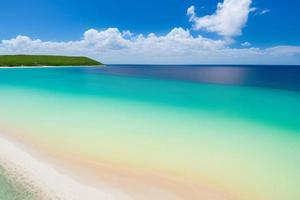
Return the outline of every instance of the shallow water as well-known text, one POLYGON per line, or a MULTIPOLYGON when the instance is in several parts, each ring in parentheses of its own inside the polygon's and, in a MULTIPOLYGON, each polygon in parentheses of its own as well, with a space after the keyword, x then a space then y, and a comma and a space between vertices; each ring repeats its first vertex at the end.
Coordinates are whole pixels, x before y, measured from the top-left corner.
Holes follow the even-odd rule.
MULTIPOLYGON (((100 164, 108 162, 117 167, 127 167, 142 174, 164 176, 182 182, 186 181, 196 185, 204 185, 223 197, 219 199, 262 200, 300 199, 299 185, 300 181, 300 120, 299 116, 300 112, 300 71, 298 67, 247 66, 220 67, 190 66, 108 66, 104 68, 52 68, 0 69, 0 133, 2 126, 39 144, 39 148, 65 155, 70 155, 100 164)), ((11 200, 16 190, 0 190, 0 197, 5 200, 11 200)), ((0 184, 5 188, 10 188, 0 167, 0 184)))

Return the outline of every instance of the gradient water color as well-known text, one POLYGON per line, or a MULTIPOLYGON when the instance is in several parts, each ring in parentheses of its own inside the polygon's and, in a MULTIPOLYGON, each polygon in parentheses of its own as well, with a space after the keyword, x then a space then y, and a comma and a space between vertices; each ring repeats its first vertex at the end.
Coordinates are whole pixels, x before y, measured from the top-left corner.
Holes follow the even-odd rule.
MULTIPOLYGON (((164 72, 153 73, 161 68, 143 66, 143 74, 137 72, 142 67, 108 66, 102 69, 96 68, 46 68, 0 69, 0 133, 6 138, 18 138, 29 146, 47 161, 53 159, 68 163, 68 170, 76 173, 77 168, 95 176, 94 180, 102 184, 107 181, 132 199, 146 199, 149 195, 153 199, 158 194, 157 199, 163 199, 161 193, 165 194, 165 199, 192 199, 277 200, 300 200, 300 94, 295 82, 277 81, 261 81, 263 77, 253 78, 252 67, 217 67, 205 70, 211 77, 198 78, 190 68, 182 66, 171 67, 161 66, 164 72), (118 182, 124 179, 132 180, 136 187, 137 198, 132 191, 126 194, 127 188, 118 182), (139 186, 150 189, 139 193, 139 186), (246 78, 252 73, 252 80, 246 78)), ((0 196, 5 200, 9 200, 15 197, 30 194, 24 189, 12 186, 18 183, 12 178, 8 179, 0 157, 0 196)), ((204 68, 193 66, 201 77, 204 68)), ((289 68, 282 77, 289 73, 289 68)))

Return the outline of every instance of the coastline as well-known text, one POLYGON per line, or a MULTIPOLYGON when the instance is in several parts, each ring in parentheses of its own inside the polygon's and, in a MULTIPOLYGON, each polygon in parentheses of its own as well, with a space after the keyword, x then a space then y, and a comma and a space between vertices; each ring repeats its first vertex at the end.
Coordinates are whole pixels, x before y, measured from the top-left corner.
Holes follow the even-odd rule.
POLYGON ((76 65, 68 66, 69 65, 63 66, 11 66, 13 67, 5 66, 0 66, 0 70, 1 68, 4 69, 15 69, 20 68, 22 69, 31 68, 29 69, 34 68, 69 68, 84 67, 105 67, 107 66, 103 64, 101 65, 78 65, 74 66, 76 65))
POLYGON ((80 199, 83 197, 90 199, 124 199, 129 200, 130 198, 124 194, 119 192, 112 188, 105 188, 98 189, 78 183, 70 177, 64 175, 58 172, 56 169, 49 165, 36 159, 26 152, 25 152, 20 149, 13 143, 0 137, 0 165, 6 179, 12 184, 16 184, 19 186, 16 190, 16 195, 21 194, 21 196, 27 194, 32 199, 42 200, 45 199, 80 199))
POLYGON ((28 138, 22 137, 20 134, 4 131, 0 130, 0 167, 6 163, 6 170, 13 169, 14 176, 23 177, 24 180, 20 180, 20 185, 29 182, 37 186, 30 188, 35 189, 34 193, 39 194, 37 199, 42 200, 45 195, 49 199, 54 199, 58 198, 64 200, 70 199, 71 194, 71 199, 78 200, 83 198, 90 199, 100 199, 129 200, 133 199, 144 200, 160 199, 165 200, 203 199, 226 200, 233 200, 228 196, 223 194, 218 191, 214 191, 207 187, 199 187, 195 185, 189 185, 164 177, 146 174, 125 167, 120 168, 115 166, 111 163, 104 163, 100 165, 97 163, 89 162, 80 158, 76 158, 69 155, 63 155, 43 149, 36 143, 28 138), (58 188, 55 183, 58 179, 62 184, 58 188), (71 188, 66 191, 60 190, 60 188, 71 188), (77 193, 74 197, 72 195, 77 193))

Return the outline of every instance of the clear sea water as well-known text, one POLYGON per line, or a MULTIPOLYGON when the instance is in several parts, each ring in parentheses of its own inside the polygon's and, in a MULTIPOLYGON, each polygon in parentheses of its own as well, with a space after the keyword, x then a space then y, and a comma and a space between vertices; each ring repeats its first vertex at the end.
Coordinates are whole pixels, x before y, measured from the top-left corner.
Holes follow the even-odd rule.
MULTIPOLYGON (((0 132, 2 126, 10 130, 15 130, 24 137, 32 138, 36 142, 61 154, 70 154, 92 160, 99 163, 108 161, 119 166, 128 166, 133 169, 139 170, 146 174, 158 174, 180 180, 184 179, 194 183, 207 184, 217 190, 223 191, 238 200, 296 200, 300 198, 300 66, 168 66, 132 65, 110 65, 103 67, 19 68, 0 68, 0 132)), ((13 189, 13 182, 8 182, 0 165, 0 200, 25 199, 26 192, 13 189)))

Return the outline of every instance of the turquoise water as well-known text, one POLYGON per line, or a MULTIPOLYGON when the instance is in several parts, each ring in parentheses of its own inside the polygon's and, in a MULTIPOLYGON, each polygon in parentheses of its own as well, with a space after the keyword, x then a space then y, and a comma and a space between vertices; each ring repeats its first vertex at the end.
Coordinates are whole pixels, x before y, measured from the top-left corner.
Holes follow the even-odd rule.
MULTIPOLYGON (((128 166, 133 169, 139 170, 146 174, 160 174, 180 180, 186 179, 196 184, 206 184, 213 188, 242 200, 255 199, 260 200, 299 199, 300 167, 300 116, 300 93, 296 90, 287 90, 277 86, 267 87, 265 83, 260 87, 245 86, 241 84, 219 84, 183 79, 159 77, 151 75, 147 76, 127 75, 108 73, 102 73, 101 69, 67 68, 51 69, 53 68, 29 69, 0 69, 0 80, 0 125, 14 129, 19 133, 50 149, 54 149, 60 154, 70 154, 100 163, 108 161, 117 166, 128 166)), ((13 199, 14 190, 0 190, 0 196, 5 194, 5 200, 13 199)), ((5 188, 10 188, 4 178, 3 172, 0 184, 5 188)))

